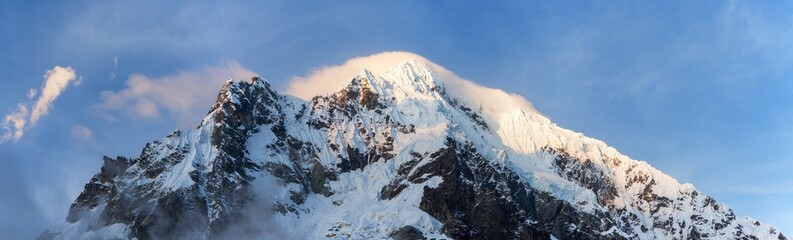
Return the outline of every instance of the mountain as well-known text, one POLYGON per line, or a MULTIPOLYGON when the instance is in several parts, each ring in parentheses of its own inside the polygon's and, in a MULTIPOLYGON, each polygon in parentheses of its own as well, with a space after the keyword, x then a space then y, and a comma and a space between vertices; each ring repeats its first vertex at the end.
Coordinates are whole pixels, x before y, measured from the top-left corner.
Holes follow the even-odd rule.
POLYGON ((682 184, 644 162, 630 159, 602 142, 559 127, 529 107, 513 107, 494 100, 495 104, 485 104, 480 100, 492 97, 453 93, 425 62, 412 59, 378 75, 365 70, 340 90, 307 101, 277 92, 261 78, 241 82, 228 81, 222 88, 213 106, 196 129, 175 131, 165 138, 146 144, 138 157, 105 157, 103 166, 72 204, 66 222, 43 232, 39 239, 281 239, 285 238, 306 239, 545 239, 787 239, 779 230, 750 218, 736 216, 731 209, 688 184, 682 184))

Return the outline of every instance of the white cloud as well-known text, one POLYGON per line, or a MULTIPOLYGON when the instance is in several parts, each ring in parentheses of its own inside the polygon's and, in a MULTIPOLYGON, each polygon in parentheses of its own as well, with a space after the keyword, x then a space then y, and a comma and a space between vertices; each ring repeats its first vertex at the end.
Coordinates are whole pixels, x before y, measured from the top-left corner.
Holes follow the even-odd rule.
POLYGON ((355 75, 366 69, 377 75, 381 74, 390 68, 404 62, 414 59, 424 62, 434 71, 451 95, 461 97, 460 100, 466 101, 471 106, 479 106, 497 113, 517 109, 537 113, 532 104, 521 96, 500 90, 482 86, 461 77, 439 65, 434 63, 423 57, 414 53, 400 51, 379 53, 367 56, 353 58, 340 65, 325 66, 312 72, 307 76, 302 76, 293 78, 287 89, 288 93, 304 99, 309 99, 314 96, 327 94, 338 90, 348 84, 355 75))
POLYGON ((236 62, 228 62, 217 66, 207 66, 191 71, 181 71, 175 74, 161 77, 151 77, 141 74, 133 74, 126 80, 126 88, 116 91, 103 91, 101 95, 104 101, 97 107, 104 110, 112 112, 122 112, 127 115, 142 119, 157 119, 162 117, 164 111, 174 118, 180 128, 190 128, 197 124, 197 120, 203 116, 211 105, 224 81, 229 78, 236 79, 249 79, 256 74, 252 71, 243 67, 236 62))
POLYGON ((353 77, 364 69, 370 70, 373 74, 377 75, 382 73, 389 68, 403 62, 413 59, 421 60, 425 62, 430 63, 427 59, 416 54, 407 52, 385 52, 366 56, 353 58, 340 65, 324 66, 322 68, 315 70, 307 76, 302 76, 294 77, 288 87, 287 92, 295 96, 305 99, 309 99, 314 96, 334 92, 350 82, 353 77))
MULTIPOLYGON (((70 67, 66 67, 56 66, 52 69, 47 71, 44 77, 45 79, 38 99, 33 104, 33 110, 29 110, 29 104, 23 103, 18 103, 16 111, 5 116, 0 126, 3 130, 3 134, 0 137, 0 144, 10 140, 17 141, 23 136, 25 127, 33 126, 39 119, 47 114, 54 102, 70 83, 76 79, 76 72, 70 67)), ((27 99, 32 100, 39 92, 35 89, 30 89, 27 94, 27 99)))
POLYGON ((84 140, 88 140, 92 139, 93 135, 93 134, 92 130, 85 126, 77 124, 78 125, 73 125, 71 128, 70 134, 74 137, 84 140))
POLYGON ((17 111, 7 115, 5 117, 3 120, 2 126, 4 133, 0 137, 0 143, 6 142, 13 139, 15 141, 22 137, 24 133, 24 128, 27 122, 26 118, 29 113, 26 105, 19 103, 17 107, 17 111))
POLYGON ((32 110, 30 118, 30 124, 32 125, 36 123, 42 116, 46 115, 55 99, 63 92, 70 82, 76 79, 75 71, 70 67, 65 67, 57 66, 45 74, 45 82, 41 91, 41 93, 32 110))

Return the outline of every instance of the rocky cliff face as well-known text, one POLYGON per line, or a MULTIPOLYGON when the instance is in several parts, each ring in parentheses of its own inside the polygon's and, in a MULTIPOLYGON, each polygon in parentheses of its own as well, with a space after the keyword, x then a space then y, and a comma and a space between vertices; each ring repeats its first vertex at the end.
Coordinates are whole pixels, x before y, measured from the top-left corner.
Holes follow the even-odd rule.
POLYGON ((377 76, 365 71, 351 80, 350 84, 338 92, 306 101, 276 92, 262 79, 225 84, 211 110, 196 129, 175 132, 144 147, 139 157, 105 158, 103 166, 72 205, 65 223, 44 231, 40 239, 229 239, 285 238, 312 239, 430 239, 786 239, 778 230, 746 217, 737 217, 730 209, 687 184, 681 184, 643 162, 632 160, 601 142, 558 127, 544 117, 527 109, 494 110, 447 92, 441 80, 421 61, 409 61, 377 76))

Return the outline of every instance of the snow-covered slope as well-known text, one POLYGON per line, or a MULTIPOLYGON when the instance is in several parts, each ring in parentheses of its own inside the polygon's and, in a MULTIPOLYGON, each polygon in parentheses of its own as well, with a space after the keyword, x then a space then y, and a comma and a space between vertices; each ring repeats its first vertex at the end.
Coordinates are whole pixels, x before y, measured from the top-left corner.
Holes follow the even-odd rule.
POLYGON ((643 162, 630 159, 604 143, 559 127, 532 109, 485 105, 447 90, 429 66, 414 59, 377 75, 364 70, 339 91, 307 101, 276 92, 263 79, 255 78, 248 82, 227 81, 207 116, 196 129, 175 132, 162 139, 146 145, 138 158, 104 158, 104 165, 73 204, 66 222, 43 232, 41 239, 108 239, 112 238, 167 239, 291 238, 302 239, 447 239, 787 239, 772 227, 735 214, 727 207, 695 189, 691 184, 682 184, 643 162))

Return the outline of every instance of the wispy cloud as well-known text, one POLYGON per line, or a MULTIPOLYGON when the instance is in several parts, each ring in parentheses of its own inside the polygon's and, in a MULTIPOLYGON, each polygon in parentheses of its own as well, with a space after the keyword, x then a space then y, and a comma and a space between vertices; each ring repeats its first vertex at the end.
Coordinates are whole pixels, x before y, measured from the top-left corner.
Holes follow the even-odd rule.
POLYGON ((24 133, 24 128, 27 123, 27 118, 29 111, 26 105, 19 103, 17 106, 17 110, 14 112, 5 116, 2 126, 4 132, 2 136, 0 136, 0 143, 6 142, 12 139, 16 141, 22 137, 24 133))
POLYGON ((722 9, 720 25, 725 34, 724 38, 733 40, 735 48, 729 49, 745 54, 763 54, 763 57, 773 56, 774 61, 769 63, 773 70, 787 70, 793 62, 788 56, 793 52, 793 48, 789 43, 793 38, 793 19, 790 15, 778 16, 771 15, 756 5, 749 2, 745 2, 733 0, 727 2, 726 6, 722 9))
POLYGON ((71 136, 83 140, 89 140, 93 138, 93 131, 87 127, 82 125, 76 124, 77 125, 72 125, 70 132, 71 136))
POLYGON ((192 127, 201 116, 205 114, 214 99, 222 83, 227 79, 248 79, 257 74, 233 61, 214 66, 207 66, 191 71, 181 71, 175 74, 161 77, 151 77, 141 74, 133 74, 126 80, 126 88, 116 91, 101 91, 102 102, 97 106, 112 118, 118 113, 140 119, 157 119, 162 117, 164 111, 176 120, 179 127, 184 128, 192 127))
POLYGON ((76 80, 76 75, 74 70, 70 67, 63 67, 57 66, 53 69, 48 71, 45 76, 46 80, 42 88, 41 93, 32 110, 30 120, 31 125, 35 124, 41 117, 47 114, 55 99, 63 92, 70 82, 76 80))
MULTIPOLYGON (((40 119, 48 113, 54 102, 66 88, 69 84, 77 79, 75 70, 70 67, 65 67, 57 66, 52 69, 47 71, 44 77, 44 83, 41 89, 41 93, 36 101, 32 103, 33 108, 30 110, 27 103, 18 103, 17 110, 5 116, 0 126, 4 131, 0 138, 0 144, 11 140, 18 141, 24 134, 25 128, 32 126, 37 123, 40 119)), ((37 95, 38 91, 35 89, 30 89, 27 94, 28 99, 31 100, 37 95)))
POLYGON ((33 88, 29 89, 29 90, 27 94, 28 99, 31 100, 36 96, 38 92, 37 89, 33 88))
POLYGON ((109 75, 111 81, 116 79, 115 78, 117 77, 117 73, 116 73, 118 66, 118 56, 115 56, 113 59, 113 66, 111 71, 109 75))

